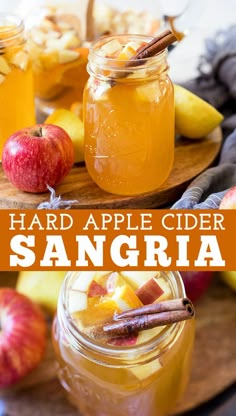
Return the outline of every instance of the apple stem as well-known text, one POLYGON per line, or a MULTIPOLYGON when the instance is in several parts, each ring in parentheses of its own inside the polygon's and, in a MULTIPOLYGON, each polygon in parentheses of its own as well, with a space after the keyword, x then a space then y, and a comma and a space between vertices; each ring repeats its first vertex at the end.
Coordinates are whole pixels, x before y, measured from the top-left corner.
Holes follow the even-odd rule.
POLYGON ((40 128, 36 131, 34 131, 33 135, 36 137, 42 137, 43 136, 42 127, 38 127, 40 128))

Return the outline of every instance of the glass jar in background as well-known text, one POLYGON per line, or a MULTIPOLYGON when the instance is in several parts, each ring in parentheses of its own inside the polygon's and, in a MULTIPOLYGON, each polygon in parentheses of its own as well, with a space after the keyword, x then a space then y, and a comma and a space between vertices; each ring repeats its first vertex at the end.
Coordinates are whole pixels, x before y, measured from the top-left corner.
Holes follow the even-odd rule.
POLYGON ((33 67, 35 87, 35 92, 38 110, 43 113, 48 114, 56 108, 70 108, 74 102, 82 102, 83 90, 87 80, 88 76, 86 69, 88 53, 88 47, 84 45, 82 30, 81 19, 78 15, 68 8, 48 6, 38 9, 36 14, 31 16, 28 20, 28 44, 33 63, 33 67))
POLYGON ((23 22, 19 17, 12 15, 6 15, 2 14, 0 17, 0 102, 1 106, 0 117, 0 158, 1 160, 3 147, 5 142, 12 133, 25 127, 30 126, 35 124, 35 112, 34 99, 33 78, 31 62, 26 47, 26 43, 24 33, 24 26, 23 22))
POLYGON ((113 0, 96 0, 94 6, 95 33, 99 38, 103 33, 118 34, 126 33, 129 34, 138 34, 154 36, 160 29, 163 23, 160 1, 146 0, 145 2, 141 1, 113 0))
POLYGON ((142 65, 126 67, 121 60, 104 57, 103 50, 120 44, 122 49, 127 45, 138 45, 151 41, 149 37, 134 35, 118 35, 104 37, 94 43, 90 51, 88 69, 90 77, 84 92, 85 155, 85 161, 89 174, 98 186, 108 192, 121 195, 133 195, 153 191, 163 184, 170 174, 173 165, 174 155, 174 102, 173 87, 168 74, 167 54, 165 50, 156 56, 142 60, 142 65))
MULTIPOLYGON (((141 332, 146 334, 139 343, 131 343, 125 346, 120 343, 110 344, 104 344, 82 332, 76 324, 76 320, 70 312, 71 302, 70 294, 78 284, 78 279, 83 277, 83 273, 74 272, 68 274, 62 287, 58 305, 58 309, 53 328, 53 338, 54 346, 59 365, 58 375, 63 386, 66 390, 70 401, 79 409, 81 416, 118 416, 122 415, 131 416, 163 416, 169 413, 183 394, 189 378, 195 327, 193 319, 141 332)), ((171 293, 171 299, 185 297, 184 285, 178 272, 160 272, 159 278, 171 293)), ((90 311, 89 319, 92 320, 96 318, 90 311)), ((91 297, 89 305, 92 305, 95 298, 91 297)), ((81 315, 85 319, 86 310, 81 315)), ((86 284, 87 276, 82 285, 86 284)), ((81 306, 78 301, 77 308, 81 306)))

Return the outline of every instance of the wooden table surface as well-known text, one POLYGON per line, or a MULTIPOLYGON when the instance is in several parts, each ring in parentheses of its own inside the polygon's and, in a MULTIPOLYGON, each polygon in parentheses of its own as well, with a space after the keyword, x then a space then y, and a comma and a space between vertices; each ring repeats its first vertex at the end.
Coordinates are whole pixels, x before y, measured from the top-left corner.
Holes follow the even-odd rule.
MULTIPOLYGON (((174 415, 191 416, 235 416, 236 394, 236 339, 235 335, 236 321, 236 298, 234 293, 221 282, 217 273, 212 285, 205 296, 197 303, 196 308, 197 323, 196 338, 193 360, 193 368, 190 383, 184 398, 175 411, 174 415)), ((15 389, 1 394, 0 407, 0 416, 78 416, 77 412, 67 401, 63 390, 56 379, 56 365, 51 344, 49 341, 46 356, 39 368, 25 378, 21 384, 15 389)), ((14 285, 16 274, 0 273, 1 285, 14 285)))

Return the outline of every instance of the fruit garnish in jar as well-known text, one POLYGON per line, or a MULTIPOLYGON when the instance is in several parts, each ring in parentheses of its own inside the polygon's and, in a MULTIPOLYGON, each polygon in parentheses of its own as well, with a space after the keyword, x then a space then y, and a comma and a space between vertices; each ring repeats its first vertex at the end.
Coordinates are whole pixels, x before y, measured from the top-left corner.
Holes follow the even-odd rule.
POLYGON ((37 21, 32 21, 28 34, 28 40, 29 50, 33 60, 35 80, 36 95, 41 98, 47 100, 51 100, 63 91, 63 89, 83 84, 87 81, 88 76, 86 69, 88 53, 88 49, 82 45, 81 34, 81 26, 79 18, 73 14, 60 12, 60 9, 48 7, 42 10, 37 21), (44 71, 48 71, 46 77, 44 71))
POLYGON ((72 318, 80 331, 93 338, 98 338, 99 341, 106 344, 120 345, 127 345, 143 343, 159 334, 166 326, 172 322, 172 314, 181 313, 177 316, 177 320, 183 316, 187 319, 186 314, 192 313, 192 306, 188 300, 173 299, 173 291, 168 279, 168 273, 160 272, 144 272, 115 271, 111 272, 79 272, 68 293, 68 309, 72 318), (139 319, 144 317, 148 313, 148 319, 140 325, 139 319), (160 323, 156 324, 155 320, 159 314, 160 323), (134 328, 129 328, 129 321, 134 328), (189 305, 191 310, 186 310, 189 305), (101 332, 101 327, 105 330, 101 332))
POLYGON ((139 11, 134 9, 129 9, 124 11, 118 10, 114 7, 112 7, 104 2, 95 2, 94 12, 95 28, 98 36, 105 33, 110 33, 114 34, 121 33, 135 33, 146 34, 154 36, 159 29, 161 24, 161 20, 156 15, 152 15, 149 11, 144 10, 139 11))

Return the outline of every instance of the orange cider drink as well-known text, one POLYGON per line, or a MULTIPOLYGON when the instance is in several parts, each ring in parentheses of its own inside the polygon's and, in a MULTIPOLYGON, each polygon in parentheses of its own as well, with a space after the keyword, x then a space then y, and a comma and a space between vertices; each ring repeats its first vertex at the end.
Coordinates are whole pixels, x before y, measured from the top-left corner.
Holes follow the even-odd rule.
POLYGON ((3 147, 5 142, 12 133, 25 127, 35 124, 35 111, 34 102, 33 79, 31 63, 26 48, 24 34, 24 27, 23 23, 18 17, 14 16, 0 15, 0 101, 1 105, 0 118, 0 159, 1 161, 3 147))
POLYGON ((86 69, 88 58, 88 48, 83 46, 81 38, 81 26, 79 18, 74 14, 59 7, 45 7, 38 10, 37 16, 32 16, 29 20, 28 40, 30 53, 33 61, 33 67, 35 87, 35 94, 37 98, 37 106, 42 113, 49 114, 56 108, 70 108, 74 102, 82 102, 83 92, 88 76, 86 69))
POLYGON ((132 312, 137 308, 169 302, 185 296, 183 282, 178 272, 136 272, 132 271, 112 272, 69 272, 64 282, 59 299, 57 315, 53 327, 53 341, 58 363, 58 375, 61 383, 67 392, 69 400, 77 407, 82 416, 163 416, 169 414, 183 394, 189 378, 194 337, 194 319, 186 320, 134 332, 124 336, 100 333, 101 327, 117 317, 117 313, 132 312))
POLYGON ((113 194, 126 195, 134 195, 153 191, 161 186, 167 179, 172 169, 174 157, 174 105, 173 86, 168 74, 168 65, 166 59, 166 50, 153 57, 144 59, 139 65, 132 64, 131 60, 140 47, 149 42, 151 38, 142 36, 121 35, 102 38, 94 44, 90 52, 88 70, 90 77, 84 92, 85 153, 85 161, 89 174, 99 187, 113 194))

